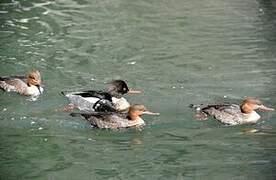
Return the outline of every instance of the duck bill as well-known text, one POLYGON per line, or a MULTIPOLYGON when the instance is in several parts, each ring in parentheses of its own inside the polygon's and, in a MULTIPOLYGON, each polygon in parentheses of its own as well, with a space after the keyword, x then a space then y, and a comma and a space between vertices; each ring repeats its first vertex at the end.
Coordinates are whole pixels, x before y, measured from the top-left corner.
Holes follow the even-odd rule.
POLYGON ((129 89, 128 94, 139 94, 143 92, 139 90, 137 90, 129 89))
POLYGON ((148 111, 144 111, 143 114, 152 115, 160 115, 160 113, 157 113, 148 111))
POLYGON ((274 110, 276 109, 267 107, 264 105, 260 105, 258 109, 260 110, 267 111, 276 111, 274 110))

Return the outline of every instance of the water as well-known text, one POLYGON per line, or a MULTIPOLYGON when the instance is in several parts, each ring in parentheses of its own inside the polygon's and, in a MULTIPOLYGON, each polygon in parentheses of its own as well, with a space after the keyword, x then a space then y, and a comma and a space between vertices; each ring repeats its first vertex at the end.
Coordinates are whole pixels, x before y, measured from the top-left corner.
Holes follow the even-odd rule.
POLYGON ((252 126, 244 126, 226 127, 213 120, 198 122, 193 119, 193 112, 187 107, 191 103, 224 102, 222 101, 238 102, 245 96, 259 97, 267 104, 275 107, 276 99, 275 93, 276 83, 275 59, 276 55, 276 4, 274 0, 204 0, 200 1, 176 0, 143 1, 109 0, 92 1, 82 0, 60 0, 56 1, 36 0, 20 1, 2 0, 0 4, 0 75, 17 74, 24 74, 33 68, 41 71, 46 92, 35 103, 17 95, 0 92, 0 179, 143 179, 259 179, 275 179, 276 147, 276 130, 275 113, 262 113, 264 121, 252 126), (126 97, 132 102, 145 104, 150 110, 162 113, 159 117, 144 116, 147 126, 143 131, 128 130, 120 131, 92 130, 86 121, 79 118, 74 118, 56 110, 68 102, 58 93, 62 90, 85 88, 102 89, 111 79, 126 79, 130 86, 144 91, 144 94, 126 97), (258 133, 246 133, 246 129, 263 129, 258 133))

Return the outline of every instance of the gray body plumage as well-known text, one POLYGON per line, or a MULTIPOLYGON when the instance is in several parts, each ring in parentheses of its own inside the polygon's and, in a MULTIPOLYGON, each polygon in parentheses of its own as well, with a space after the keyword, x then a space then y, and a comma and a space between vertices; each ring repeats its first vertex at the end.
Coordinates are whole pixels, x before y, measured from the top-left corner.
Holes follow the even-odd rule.
POLYGON ((26 82, 26 78, 22 76, 13 76, 11 77, 0 77, 0 88, 4 90, 4 91, 11 92, 16 92, 22 94, 26 94, 27 85, 26 82))
POLYGON ((203 107, 200 111, 208 115, 212 116, 219 121, 225 124, 234 125, 239 124, 243 124, 247 123, 243 120, 245 120, 244 114, 241 111, 241 109, 239 105, 235 104, 224 104, 222 105, 210 105, 203 107))
POLYGON ((91 123, 91 125, 101 129, 112 129, 125 128, 129 126, 128 122, 130 121, 127 118, 127 114, 119 113, 111 113, 113 112, 107 113, 103 113, 97 112, 99 113, 94 113, 93 115, 89 114, 80 114, 84 117, 91 123))

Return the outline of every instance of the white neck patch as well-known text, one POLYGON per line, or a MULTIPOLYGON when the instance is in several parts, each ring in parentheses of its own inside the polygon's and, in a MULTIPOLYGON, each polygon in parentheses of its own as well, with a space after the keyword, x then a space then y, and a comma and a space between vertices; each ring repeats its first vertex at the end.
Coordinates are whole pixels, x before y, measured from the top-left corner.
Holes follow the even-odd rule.
POLYGON ((133 120, 129 120, 128 123, 128 127, 137 126, 141 126, 145 125, 145 123, 143 119, 139 117, 137 119, 133 120))
POLYGON ((255 123, 262 117, 255 111, 253 111, 249 114, 244 114, 246 122, 250 122, 255 123))
POLYGON ((29 86, 28 86, 26 90, 26 93, 27 95, 36 96, 40 95, 40 92, 41 91, 42 94, 43 92, 43 88, 42 87, 38 87, 33 85, 29 86), (40 90, 39 92, 39 88, 40 90))

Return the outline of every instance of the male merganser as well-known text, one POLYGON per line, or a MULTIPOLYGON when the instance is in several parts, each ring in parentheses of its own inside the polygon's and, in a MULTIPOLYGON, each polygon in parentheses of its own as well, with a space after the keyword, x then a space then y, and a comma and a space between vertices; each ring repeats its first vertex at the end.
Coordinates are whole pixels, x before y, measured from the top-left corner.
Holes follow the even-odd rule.
POLYGON ((99 91, 91 90, 72 92, 62 92, 62 94, 66 96, 69 100, 70 104, 65 107, 64 110, 67 111, 74 110, 72 109, 77 108, 83 111, 91 112, 92 111, 127 111, 127 110, 130 106, 130 105, 127 100, 123 97, 121 97, 125 94, 132 94, 141 93, 141 91, 133 90, 129 89, 125 81, 121 80, 113 80, 108 87, 106 92, 104 91, 99 91))
POLYGON ((222 123, 229 125, 248 124, 252 124, 257 123, 257 121, 262 117, 254 110, 274 111, 275 109, 264 106, 262 102, 256 98, 250 97, 244 100, 241 104, 242 105, 232 104, 227 104, 209 105, 201 107, 196 107, 197 111, 198 111, 195 117, 200 120, 206 120, 208 116, 212 116, 213 117, 222 123))
POLYGON ((22 95, 29 96, 37 96, 43 93, 43 89, 41 86, 41 76, 39 71, 37 70, 33 70, 26 76, 4 76, 0 77, 0 89, 1 89, 8 92, 13 91, 11 92, 16 92, 22 95))
POLYGON ((144 121, 140 116, 144 114, 155 115, 159 115, 159 113, 156 113, 148 111, 144 105, 136 104, 135 105, 131 105, 129 108, 128 113, 110 112, 101 112, 81 113, 71 113, 72 116, 80 115, 90 122, 93 127, 96 127, 102 129, 114 129, 123 128, 136 127, 140 127, 145 125, 144 121))

